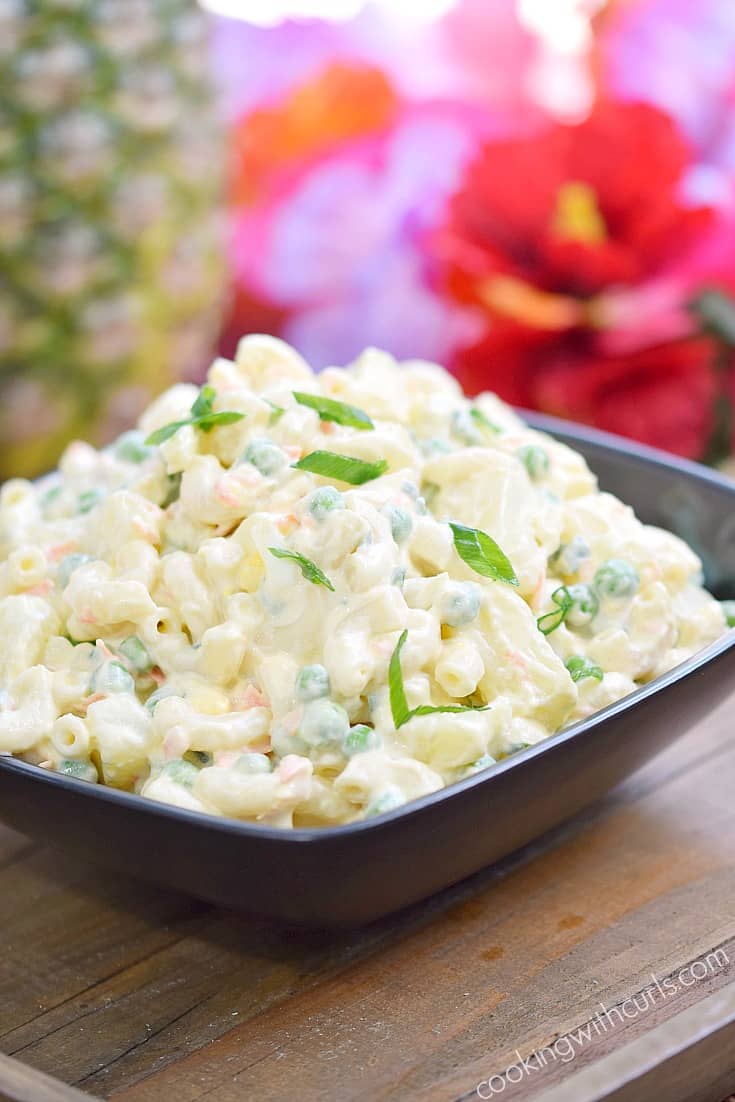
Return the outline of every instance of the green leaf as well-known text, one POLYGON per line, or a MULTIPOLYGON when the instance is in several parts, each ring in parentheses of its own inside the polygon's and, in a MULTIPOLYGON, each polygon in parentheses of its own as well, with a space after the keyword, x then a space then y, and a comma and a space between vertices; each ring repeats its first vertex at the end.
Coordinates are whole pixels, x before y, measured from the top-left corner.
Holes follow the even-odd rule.
POLYGON ((213 409, 213 405, 216 395, 215 388, 210 385, 205 385, 201 389, 197 397, 191 407, 191 412, 192 418, 198 418, 211 413, 213 409))
POLYGON ((404 629, 399 638, 390 660, 388 675, 390 706, 394 724, 396 731, 414 717, 440 713, 461 713, 471 711, 483 711, 488 709, 490 705, 477 706, 467 705, 421 705, 413 709, 408 708, 403 682, 400 660, 400 655, 409 633, 404 629))
POLYGON ((572 655, 567 660, 565 665, 573 681, 577 682, 586 678, 593 678, 601 682, 604 677, 604 672, 601 667, 585 656, 577 655, 572 655))
POLYGON ((327 576, 309 559, 298 552, 287 549, 275 547, 268 547, 269 552, 277 558, 292 560, 299 566, 303 577, 314 584, 323 586, 334 592, 334 586, 327 576))
POLYGON ((471 407, 469 411, 471 417, 479 427, 483 428, 495 434, 501 433, 501 428, 493 422, 484 414, 482 410, 476 407, 471 407))
POLYGON ((460 557, 471 569, 482 576, 517 586, 519 582, 512 565, 507 557, 495 541, 483 531, 449 521, 453 534, 455 547, 460 557))
POLYGON ((551 600, 558 606, 555 610, 540 617, 537 621, 538 628, 546 636, 555 630, 563 623, 573 606, 574 602, 568 591, 566 586, 560 586, 551 595, 551 600))
POLYGON ((407 639, 408 633, 405 628, 399 638, 390 660, 388 675, 390 705, 395 728, 398 729, 411 717, 404 690, 400 660, 401 651, 407 639))
POLYGON ((196 418, 191 421, 193 426, 205 432, 210 432, 215 426, 225 425, 235 423, 243 419, 245 414, 233 411, 224 411, 207 414, 196 418))
POLYGON ((183 427, 191 423, 189 419, 172 422, 163 426, 151 433, 144 441, 145 446, 150 446, 159 445, 165 442, 183 427))
POLYGON ((298 403, 316 411, 322 421, 327 421, 354 428, 362 431, 374 429, 374 425, 370 417, 363 411, 357 407, 330 398, 304 392, 293 392, 294 397, 298 403))
POLYGON ((735 627, 735 600, 725 600, 721 602, 722 610, 725 617, 727 627, 730 628, 735 627))
POLYGON ((388 469, 388 462, 382 459, 374 462, 369 462, 332 452, 317 450, 307 455, 291 466, 295 468, 309 471, 326 478, 334 479, 354 485, 360 485, 377 478, 388 469))

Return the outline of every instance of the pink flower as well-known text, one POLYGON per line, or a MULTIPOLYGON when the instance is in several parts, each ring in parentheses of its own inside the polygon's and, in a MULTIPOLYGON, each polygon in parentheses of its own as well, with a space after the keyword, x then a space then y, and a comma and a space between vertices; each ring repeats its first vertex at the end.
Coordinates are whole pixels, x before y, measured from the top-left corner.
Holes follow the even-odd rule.
POLYGON ((427 104, 403 109, 396 123, 380 134, 345 143, 328 155, 313 158, 278 183, 264 202, 242 210, 235 223, 231 252, 237 279, 248 295, 284 311, 286 319, 280 331, 317 366, 349 360, 367 345, 379 345, 400 356, 445 358, 458 342, 472 338, 476 330, 468 315, 447 302, 433 289, 432 261, 426 243, 481 132, 488 130, 484 112, 449 104, 427 104))

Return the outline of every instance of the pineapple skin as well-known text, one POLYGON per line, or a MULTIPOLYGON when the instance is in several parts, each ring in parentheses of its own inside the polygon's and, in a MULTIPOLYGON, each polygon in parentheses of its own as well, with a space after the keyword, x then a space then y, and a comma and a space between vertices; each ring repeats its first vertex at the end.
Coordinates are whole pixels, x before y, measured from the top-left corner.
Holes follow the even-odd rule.
POLYGON ((207 364, 220 323, 224 284, 223 149, 208 66, 205 16, 192 0, 0 0, 0 211, 0 480, 13 475, 33 476, 53 466, 67 441, 80 435, 101 445, 129 425, 150 399, 176 379, 194 377, 207 364))

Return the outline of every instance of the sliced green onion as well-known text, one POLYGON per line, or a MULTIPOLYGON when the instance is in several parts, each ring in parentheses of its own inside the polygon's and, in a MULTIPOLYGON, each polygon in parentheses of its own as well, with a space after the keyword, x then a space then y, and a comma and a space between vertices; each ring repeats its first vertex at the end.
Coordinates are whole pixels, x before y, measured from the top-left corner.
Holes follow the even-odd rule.
POLYGON ((735 600, 726 600, 721 602, 722 609, 726 622, 728 628, 735 627, 735 600))
POLYGON ((455 547, 461 559, 473 570, 482 576, 517 586, 519 582, 512 565, 507 557, 495 541, 483 531, 453 522, 448 522, 453 534, 455 547))
POLYGON ((194 427, 204 432, 208 433, 214 428, 223 425, 233 424, 245 418, 245 414, 233 411, 223 411, 209 414, 205 416, 196 418, 191 422, 194 427))
POLYGON ((559 627, 563 623, 575 603, 566 586, 560 586, 551 595, 551 600, 558 608, 538 618, 537 623, 538 628, 544 635, 548 635, 559 627))
POLYGON ((328 451, 317 450, 307 455, 292 465, 296 469, 305 470, 326 478, 333 478, 354 485, 361 485, 382 475, 388 468, 388 462, 382 459, 372 462, 365 461, 348 456, 328 451))
POLYGON ((183 426, 190 425, 207 433, 217 426, 231 424, 242 420, 245 415, 239 412, 231 411, 213 412, 213 403, 216 396, 216 391, 211 385, 204 385, 191 407, 191 417, 175 421, 161 427, 149 435, 143 443, 147 446, 159 445, 165 442, 178 432, 183 426))
POLYGON ((334 586, 327 576, 309 559, 298 552, 283 548, 269 547, 269 551, 275 558, 292 560, 298 565, 304 578, 314 584, 323 586, 333 592, 334 586))
POLYGON ((413 709, 408 708, 403 681, 400 660, 400 655, 409 633, 404 629, 399 638, 390 660, 388 677, 389 683, 389 696, 392 716, 396 730, 413 718, 432 714, 451 713, 459 713, 488 710, 490 705, 477 706, 469 705, 421 705, 413 709))
POLYGON ((574 655, 567 659, 565 665, 570 674, 571 678, 575 682, 588 678, 593 678, 601 682, 604 677, 604 672, 601 667, 585 656, 578 655, 574 655))
POLYGON ((488 418, 480 408, 476 407, 471 407, 469 413, 473 420, 481 427, 495 434, 501 433, 502 429, 488 418))
POLYGON ((298 403, 317 412, 321 420, 335 423, 362 431, 374 429, 374 424, 369 416, 359 408, 330 398, 304 392, 293 391, 293 395, 298 403))
POLYGON ((210 385, 204 385, 201 388, 197 397, 191 407, 191 413, 194 418, 205 416, 211 413, 213 409, 213 405, 216 395, 215 388, 210 385))
POLYGON ((143 443, 147 446, 154 446, 162 444, 172 437, 184 426, 191 424, 191 419, 185 419, 169 423, 150 433, 143 443))

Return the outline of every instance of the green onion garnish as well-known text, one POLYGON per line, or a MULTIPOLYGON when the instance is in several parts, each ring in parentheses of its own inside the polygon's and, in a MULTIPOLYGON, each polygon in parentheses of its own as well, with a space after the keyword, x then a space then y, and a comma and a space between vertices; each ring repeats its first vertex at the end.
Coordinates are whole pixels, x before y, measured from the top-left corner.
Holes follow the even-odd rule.
POLYGON ((568 658, 565 665, 573 681, 577 682, 586 678, 593 678, 601 682, 604 677, 604 672, 601 667, 585 656, 578 655, 574 655, 568 658))
POLYGON ((487 710, 491 705, 476 706, 468 705, 421 705, 412 709, 408 708, 403 682, 400 660, 400 654, 408 636, 408 632, 404 629, 399 638, 390 660, 389 667, 389 693, 392 716, 396 730, 415 717, 441 713, 458 713, 487 710))
POLYGON ((537 621, 538 628, 546 636, 555 630, 563 623, 575 603, 566 586, 560 586, 551 595, 551 599, 558 608, 540 617, 537 621))
POLYGON ((212 386, 204 385, 191 407, 191 416, 165 425, 151 433, 144 442, 146 446, 160 445, 165 442, 178 432, 183 426, 190 425, 204 432, 209 432, 214 428, 221 425, 231 424, 243 419, 245 414, 233 411, 212 412, 213 403, 216 396, 216 391, 212 386))
POLYGON ((476 407, 471 407, 469 411, 470 416, 478 426, 496 434, 501 433, 502 429, 488 418, 480 408, 476 407))
POLYGON ((309 559, 298 552, 287 549, 275 547, 268 547, 269 552, 277 558, 292 560, 299 566, 303 577, 314 584, 323 586, 334 592, 334 586, 327 576, 309 559))
POLYGON ((322 421, 327 421, 354 428, 361 431, 374 429, 374 425, 370 417, 363 411, 357 407, 330 398, 304 392, 294 392, 293 395, 297 402, 316 411, 322 421))
POLYGON ((334 479, 354 485, 360 485, 377 478, 388 469, 388 462, 382 459, 372 462, 365 461, 333 452, 317 450, 307 455, 292 465, 296 469, 306 470, 326 478, 334 479))
POLYGON ((474 571, 482 576, 517 586, 519 582, 512 565, 507 557, 495 541, 483 531, 453 522, 449 522, 453 534, 455 547, 461 559, 474 571))

